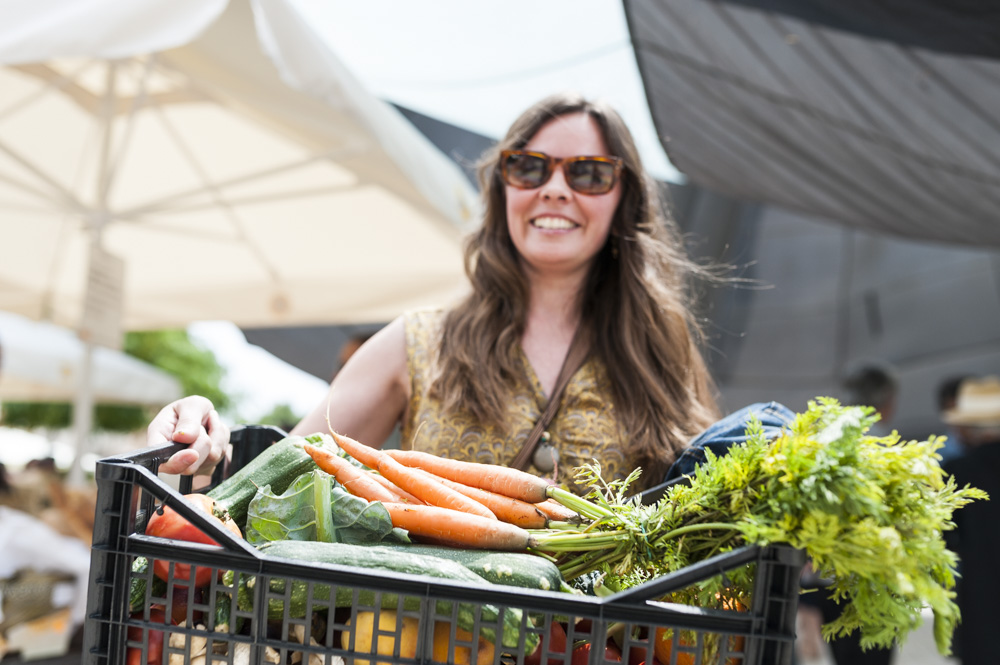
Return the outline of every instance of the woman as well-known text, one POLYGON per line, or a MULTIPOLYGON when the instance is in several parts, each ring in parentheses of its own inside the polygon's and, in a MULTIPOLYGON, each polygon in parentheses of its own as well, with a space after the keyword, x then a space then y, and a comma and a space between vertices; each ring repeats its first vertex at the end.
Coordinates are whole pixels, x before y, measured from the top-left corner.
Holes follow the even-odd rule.
MULTIPOLYGON (((687 280, 698 268, 686 258, 660 205, 655 182, 644 173, 633 139, 620 117, 605 105, 562 93, 545 99, 524 112, 500 143, 485 156, 480 172, 485 207, 483 224, 466 245, 466 269, 473 286, 471 294, 448 312, 411 312, 389 324, 359 349, 332 383, 328 399, 294 428, 296 434, 326 431, 326 411, 335 430, 376 446, 401 422, 403 446, 474 461, 508 464, 519 451, 546 404, 574 336, 579 335, 590 353, 572 377, 548 430, 556 458, 537 463, 558 482, 568 482, 576 465, 598 459, 605 479, 622 478, 637 466, 643 469, 642 485, 656 484, 690 439, 718 417, 709 376, 698 348, 699 332, 690 308, 687 280)), ((213 467, 221 457, 228 434, 204 398, 190 398, 166 407, 150 426, 150 443, 178 441, 194 444, 162 466, 164 471, 190 473, 213 467)))

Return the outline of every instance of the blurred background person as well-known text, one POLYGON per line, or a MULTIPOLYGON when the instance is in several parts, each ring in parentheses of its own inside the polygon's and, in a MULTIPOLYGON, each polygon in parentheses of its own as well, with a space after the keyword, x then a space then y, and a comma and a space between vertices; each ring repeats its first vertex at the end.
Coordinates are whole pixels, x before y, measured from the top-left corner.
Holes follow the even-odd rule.
POLYGON ((954 407, 943 414, 945 422, 963 428, 963 454, 944 463, 945 470, 954 476, 958 486, 970 485, 988 492, 990 501, 975 501, 955 512, 956 529, 945 534, 948 546, 959 555, 957 598, 962 618, 955 635, 955 651, 963 664, 974 665, 997 662, 998 657, 995 643, 996 603, 1000 593, 1000 577, 996 573, 996 563, 1000 555, 1000 532, 996 529, 1000 520, 1000 377, 990 376, 983 378, 969 377, 960 383, 954 407))
POLYGON ((869 406, 874 407, 879 416, 879 421, 872 426, 870 434, 879 437, 888 435, 892 430, 890 425, 896 412, 899 388, 899 381, 895 370, 887 364, 869 364, 857 369, 846 378, 843 384, 846 395, 844 401, 846 405, 869 406))
POLYGON ((944 448, 939 451, 943 461, 947 461, 962 454, 967 446, 967 441, 969 434, 967 426, 948 423, 948 414, 956 408, 959 387, 965 379, 976 378, 972 375, 962 375, 945 379, 939 384, 937 394, 937 402, 940 416, 946 427, 944 434, 947 438, 944 448))

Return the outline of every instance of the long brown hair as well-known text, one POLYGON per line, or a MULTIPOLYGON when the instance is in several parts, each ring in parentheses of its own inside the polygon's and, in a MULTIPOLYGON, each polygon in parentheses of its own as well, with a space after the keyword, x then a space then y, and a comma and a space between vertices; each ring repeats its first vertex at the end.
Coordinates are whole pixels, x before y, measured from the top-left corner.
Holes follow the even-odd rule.
POLYGON ((633 138, 619 115, 607 105, 572 94, 556 94, 536 103, 515 121, 503 140, 484 155, 479 171, 484 203, 484 224, 466 241, 465 267, 473 288, 471 295, 446 314, 438 357, 439 373, 432 388, 447 409, 465 408, 484 422, 501 423, 513 380, 522 370, 517 349, 526 324, 530 287, 507 229, 505 191, 498 164, 500 150, 522 148, 550 119, 569 114, 586 113, 598 123, 611 154, 624 160, 621 201, 613 218, 608 242, 595 258, 581 295, 581 323, 590 335, 592 350, 606 367, 629 458, 643 467, 643 485, 656 484, 687 441, 718 417, 712 383, 699 349, 703 337, 691 310, 689 279, 692 274, 704 272, 685 255, 674 222, 666 217, 655 181, 644 172, 633 138))

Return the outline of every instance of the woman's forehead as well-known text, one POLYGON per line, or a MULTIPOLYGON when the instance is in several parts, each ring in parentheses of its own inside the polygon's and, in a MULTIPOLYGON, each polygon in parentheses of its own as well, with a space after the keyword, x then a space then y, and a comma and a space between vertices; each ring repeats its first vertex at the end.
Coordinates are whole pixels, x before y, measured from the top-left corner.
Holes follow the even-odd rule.
POLYGON ((589 114, 579 112, 554 117, 546 122, 525 145, 525 149, 538 151, 558 157, 578 155, 594 155, 607 154, 608 150, 601 128, 595 119, 589 114))

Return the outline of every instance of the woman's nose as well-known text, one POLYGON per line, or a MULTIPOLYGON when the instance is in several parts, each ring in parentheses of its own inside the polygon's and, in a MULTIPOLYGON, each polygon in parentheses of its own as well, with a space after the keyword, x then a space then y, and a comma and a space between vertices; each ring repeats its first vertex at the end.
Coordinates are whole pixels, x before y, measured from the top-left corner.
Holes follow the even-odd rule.
POLYGON ((555 168, 554 172, 547 182, 542 185, 540 194, 542 198, 546 200, 559 199, 567 200, 571 195, 571 191, 565 178, 565 174, 560 165, 555 168))

